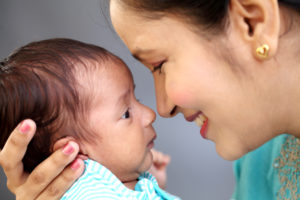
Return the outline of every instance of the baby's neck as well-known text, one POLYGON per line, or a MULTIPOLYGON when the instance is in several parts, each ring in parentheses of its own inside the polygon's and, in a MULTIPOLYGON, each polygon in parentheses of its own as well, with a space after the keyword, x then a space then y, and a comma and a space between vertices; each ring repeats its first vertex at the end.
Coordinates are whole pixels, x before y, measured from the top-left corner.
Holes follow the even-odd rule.
POLYGON ((138 180, 131 180, 133 181, 122 182, 126 187, 132 190, 135 190, 135 185, 137 184, 138 180))

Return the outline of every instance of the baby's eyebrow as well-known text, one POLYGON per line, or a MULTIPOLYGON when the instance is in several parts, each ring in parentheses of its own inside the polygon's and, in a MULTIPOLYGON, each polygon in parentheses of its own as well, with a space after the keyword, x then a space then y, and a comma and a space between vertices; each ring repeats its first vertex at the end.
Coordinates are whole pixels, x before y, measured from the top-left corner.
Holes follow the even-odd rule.
POLYGON ((118 101, 117 99, 116 105, 118 105, 125 101, 127 98, 128 100, 128 98, 130 94, 130 89, 127 89, 129 90, 125 90, 127 91, 125 92, 119 96, 118 101))

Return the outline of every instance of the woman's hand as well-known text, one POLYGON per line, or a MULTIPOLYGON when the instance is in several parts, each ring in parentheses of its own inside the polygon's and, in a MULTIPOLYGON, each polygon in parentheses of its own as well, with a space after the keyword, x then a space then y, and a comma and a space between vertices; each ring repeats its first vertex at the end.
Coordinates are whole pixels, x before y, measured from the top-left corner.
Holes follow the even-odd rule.
POLYGON ((82 160, 76 157, 79 151, 78 145, 72 141, 67 141, 59 144, 59 149, 55 151, 52 155, 40 164, 29 174, 25 172, 24 173, 22 160, 27 148, 27 146, 35 133, 36 127, 35 123, 31 120, 24 120, 12 133, 0 153, 0 163, 7 177, 7 186, 11 192, 15 194, 17 200, 48 199, 59 199, 73 183, 82 173, 84 169, 84 165, 82 160))
POLYGON ((171 160, 170 156, 167 155, 153 149, 152 148, 153 159, 153 163, 149 170, 149 171, 156 179, 160 188, 165 189, 167 180, 167 176, 166 169, 171 160))

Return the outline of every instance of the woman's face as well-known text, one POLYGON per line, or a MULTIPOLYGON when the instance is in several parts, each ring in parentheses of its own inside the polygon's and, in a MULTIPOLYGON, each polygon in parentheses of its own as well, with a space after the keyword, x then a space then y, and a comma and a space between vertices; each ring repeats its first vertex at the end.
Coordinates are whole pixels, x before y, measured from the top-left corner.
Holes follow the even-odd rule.
POLYGON ((238 158, 261 145, 272 137, 273 127, 270 122, 272 115, 269 111, 270 106, 265 103, 266 97, 262 90, 258 89, 260 77, 257 77, 254 65, 256 61, 250 56, 244 56, 242 52, 249 51, 234 31, 225 33, 221 35, 208 38, 192 29, 192 25, 188 25, 182 21, 170 16, 159 19, 147 19, 142 16, 119 5, 117 1, 112 0, 110 7, 112 23, 116 31, 134 56, 151 70, 154 78, 158 113, 164 117, 173 117, 178 111, 182 113, 187 121, 195 121, 201 128, 201 136, 215 142, 217 151, 224 159, 231 160, 238 158))

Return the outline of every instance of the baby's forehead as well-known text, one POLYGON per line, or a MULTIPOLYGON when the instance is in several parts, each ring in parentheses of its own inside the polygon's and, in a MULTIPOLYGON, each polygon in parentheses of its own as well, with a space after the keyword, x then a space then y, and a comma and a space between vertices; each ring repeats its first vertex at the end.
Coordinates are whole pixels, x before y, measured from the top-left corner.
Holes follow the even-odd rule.
POLYGON ((76 67, 75 74, 74 74, 79 84, 79 86, 83 87, 86 89, 93 89, 93 90, 97 89, 97 90, 103 85, 104 81, 109 80, 115 82, 121 82, 125 80, 125 79, 130 82, 129 83, 133 85, 133 79, 132 74, 128 66, 122 60, 117 57, 116 58, 112 57, 112 58, 104 60, 91 60, 87 59, 83 60, 83 67, 81 62, 76 67))
POLYGON ((93 61, 89 64, 91 65, 91 75, 100 75, 98 74, 105 76, 113 76, 117 74, 122 74, 123 76, 127 76, 131 78, 132 78, 132 74, 129 68, 124 61, 117 57, 113 57, 108 59, 99 61, 93 61), (104 73, 106 72, 112 72, 110 73, 104 73))
POLYGON ((104 58, 100 56, 98 58, 97 56, 92 58, 82 57, 79 62, 75 61, 73 64, 73 68, 75 72, 75 76, 80 76, 84 73, 91 75, 95 74, 97 72, 102 72, 103 70, 108 71, 119 70, 117 71, 123 72, 127 71, 127 72, 131 73, 129 68, 127 66, 124 61, 117 57, 111 54, 112 55, 109 55, 104 58))

